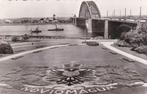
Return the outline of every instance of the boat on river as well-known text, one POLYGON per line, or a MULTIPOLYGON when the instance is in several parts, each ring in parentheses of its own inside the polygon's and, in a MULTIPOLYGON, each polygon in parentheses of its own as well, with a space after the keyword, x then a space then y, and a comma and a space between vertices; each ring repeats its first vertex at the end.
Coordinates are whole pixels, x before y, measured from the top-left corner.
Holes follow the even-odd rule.
POLYGON ((38 27, 34 30, 31 30, 31 34, 35 33, 38 34, 42 32, 42 29, 41 31, 38 27))
POLYGON ((64 29, 62 28, 57 28, 53 29, 48 29, 48 31, 64 31, 64 29))

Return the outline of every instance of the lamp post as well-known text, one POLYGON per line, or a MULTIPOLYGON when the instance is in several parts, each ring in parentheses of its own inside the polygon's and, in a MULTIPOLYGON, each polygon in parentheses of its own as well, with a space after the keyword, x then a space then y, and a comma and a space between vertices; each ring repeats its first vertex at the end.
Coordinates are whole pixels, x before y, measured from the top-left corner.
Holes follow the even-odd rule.
POLYGON ((132 10, 130 8, 130 16, 132 16, 132 10))
POLYGON ((109 15, 108 9, 107 12, 107 19, 109 15))
POLYGON ((126 7, 125 10, 125 18, 127 16, 126 11, 126 7))
POLYGON ((140 13, 139 17, 141 18, 142 14, 142 7, 140 5, 140 12, 138 13, 140 13))
POLYGON ((121 16, 121 9, 120 11, 120 18, 121 16))
POLYGON ((115 10, 114 8, 113 15, 115 18, 115 10))

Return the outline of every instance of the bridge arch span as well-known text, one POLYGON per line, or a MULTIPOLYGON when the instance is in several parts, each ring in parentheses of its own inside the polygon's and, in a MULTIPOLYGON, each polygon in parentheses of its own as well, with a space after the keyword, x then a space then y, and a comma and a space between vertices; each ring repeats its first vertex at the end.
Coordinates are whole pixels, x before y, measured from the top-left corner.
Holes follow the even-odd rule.
POLYGON ((88 19, 93 18, 91 19, 101 18, 101 15, 99 10, 97 6, 94 1, 83 1, 80 8, 79 14, 79 18, 84 18, 88 19))

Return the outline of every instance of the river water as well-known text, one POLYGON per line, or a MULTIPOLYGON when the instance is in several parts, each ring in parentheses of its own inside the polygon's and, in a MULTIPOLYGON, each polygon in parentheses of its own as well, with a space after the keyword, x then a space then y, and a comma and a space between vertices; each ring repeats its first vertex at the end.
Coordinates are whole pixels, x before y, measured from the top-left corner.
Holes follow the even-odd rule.
MULTIPOLYGON (((63 31, 58 31, 60 32, 52 31, 48 31, 48 29, 54 29, 55 27, 56 26, 52 24, 49 24, 45 25, 14 25, 0 26, 0 35, 17 35, 30 34, 31 32, 31 30, 35 30, 36 27, 40 27, 38 28, 43 31, 40 33, 39 34, 39 35, 52 36, 57 36, 72 37, 76 37, 74 38, 79 37, 85 37, 89 35, 90 34, 87 34, 86 30, 83 29, 76 26, 72 24, 58 24, 58 28, 62 28, 65 30, 63 31)), ((34 35, 36 35, 35 33, 34 35)))

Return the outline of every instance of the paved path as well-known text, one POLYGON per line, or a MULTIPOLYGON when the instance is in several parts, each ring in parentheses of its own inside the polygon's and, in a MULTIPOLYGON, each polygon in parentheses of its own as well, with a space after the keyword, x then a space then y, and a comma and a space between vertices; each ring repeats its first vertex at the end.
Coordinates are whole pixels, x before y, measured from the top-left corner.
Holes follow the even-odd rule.
POLYGON ((147 60, 141 58, 128 53, 120 50, 112 46, 113 43, 114 45, 114 42, 101 42, 103 45, 109 49, 114 51, 118 53, 131 59, 137 61, 146 65, 147 65, 147 60))
MULTIPOLYGON (((0 58, 0 62, 3 61, 15 58, 25 55, 32 53, 33 53, 44 50, 55 48, 60 47, 67 46, 69 45, 54 45, 56 46, 52 46, 40 48, 28 51, 26 51, 12 55, 11 55, 4 57, 0 58)), ((28 47, 28 46, 27 45, 27 47, 28 47)))

